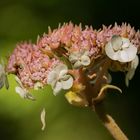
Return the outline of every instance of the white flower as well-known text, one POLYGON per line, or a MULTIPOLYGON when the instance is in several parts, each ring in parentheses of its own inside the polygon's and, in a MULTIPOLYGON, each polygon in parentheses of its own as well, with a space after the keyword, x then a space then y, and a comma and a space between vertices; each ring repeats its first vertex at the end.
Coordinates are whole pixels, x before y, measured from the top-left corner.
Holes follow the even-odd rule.
POLYGON ((15 79, 19 86, 18 85, 15 89, 16 93, 18 93, 19 94, 21 98, 26 99, 35 100, 35 99, 29 92, 26 88, 25 89, 21 82, 19 78, 16 76, 15 79))
POLYGON ((114 35, 111 40, 111 41, 108 42, 105 47, 105 51, 107 55, 110 59, 119 61, 120 62, 129 62, 133 60, 134 59, 135 59, 137 51, 137 48, 131 43, 129 39, 123 37, 117 36, 119 35, 114 35))
POLYGON ((90 53, 87 51, 83 51, 81 52, 74 52, 71 54, 70 54, 69 58, 70 62, 74 64, 73 67, 75 68, 79 68, 83 66, 88 66, 90 63, 90 59, 88 55, 90 53))
POLYGON ((67 74, 68 70, 67 66, 63 64, 60 64, 56 66, 53 70, 49 72, 48 76, 47 83, 51 85, 55 96, 56 95, 62 90, 62 89, 67 90, 71 88, 73 84, 73 77, 71 75, 67 74))
POLYGON ((139 59, 137 55, 136 55, 135 59, 132 61, 131 62, 130 68, 129 69, 127 73, 125 78, 125 82, 126 86, 129 86, 129 79, 130 81, 133 77, 135 73, 135 71, 139 63, 139 59))
POLYGON ((9 87, 9 85, 7 75, 5 71, 5 70, 4 66, 0 64, 0 90, 5 84, 6 89, 10 88, 9 87))

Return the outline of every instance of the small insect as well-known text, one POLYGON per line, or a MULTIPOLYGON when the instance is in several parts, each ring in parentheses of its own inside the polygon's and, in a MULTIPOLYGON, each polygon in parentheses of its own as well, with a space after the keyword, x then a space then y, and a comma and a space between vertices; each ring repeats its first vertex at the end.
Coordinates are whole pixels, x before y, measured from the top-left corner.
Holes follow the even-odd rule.
POLYGON ((9 89, 9 84, 6 72, 5 71, 5 66, 1 64, 0 65, 0 89, 4 86, 7 88, 5 89, 9 89))
POLYGON ((19 86, 18 85, 15 89, 17 94, 18 93, 19 94, 21 98, 26 99, 35 100, 35 99, 29 92, 22 84, 19 78, 16 76, 15 79, 19 86))

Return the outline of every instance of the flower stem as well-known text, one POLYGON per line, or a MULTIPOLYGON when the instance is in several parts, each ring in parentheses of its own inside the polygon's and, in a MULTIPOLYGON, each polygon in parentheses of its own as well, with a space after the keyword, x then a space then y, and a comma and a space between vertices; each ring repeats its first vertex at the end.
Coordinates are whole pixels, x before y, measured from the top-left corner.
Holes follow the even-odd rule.
POLYGON ((127 136, 126 136, 116 123, 114 119, 108 114, 106 112, 104 108, 103 103, 98 104, 94 105, 94 107, 93 107, 95 112, 96 112, 98 116, 103 123, 104 125, 113 137, 115 140, 128 140, 127 136))

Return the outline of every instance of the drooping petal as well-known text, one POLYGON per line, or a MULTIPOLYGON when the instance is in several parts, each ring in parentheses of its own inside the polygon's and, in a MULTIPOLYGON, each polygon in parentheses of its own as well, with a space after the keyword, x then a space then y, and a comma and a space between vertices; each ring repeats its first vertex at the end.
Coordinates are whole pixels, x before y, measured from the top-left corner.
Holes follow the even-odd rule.
POLYGON ((73 84, 73 80, 72 76, 69 75, 69 79, 65 81, 61 81, 62 85, 62 87, 65 91, 66 90, 71 88, 73 84))
POLYGON ((129 84, 129 79, 130 81, 133 77, 135 73, 135 71, 139 63, 139 59, 137 55, 136 55, 135 59, 131 62, 131 66, 125 77, 125 83, 128 88, 129 84))
POLYGON ((17 91, 15 92, 19 94, 21 98, 25 99, 29 99, 34 101, 35 99, 24 87, 24 89, 18 86, 14 89, 17 91))
POLYGON ((130 81, 133 77, 135 73, 135 69, 132 69, 128 71, 125 77, 125 83, 128 88, 129 85, 129 79, 130 81))
POLYGON ((15 79, 19 86, 23 88, 24 88, 20 80, 16 75, 15 78, 15 79))
POLYGON ((53 94, 56 95, 62 90, 62 86, 61 82, 57 82, 55 86, 56 87, 52 87, 53 89, 53 94))
POLYGON ((132 68, 136 69, 139 63, 139 57, 136 55, 135 59, 131 62, 131 68, 132 68))
POLYGON ((26 91, 20 87, 18 85, 15 89, 17 94, 18 93, 19 94, 21 98, 25 98, 26 96, 26 91))

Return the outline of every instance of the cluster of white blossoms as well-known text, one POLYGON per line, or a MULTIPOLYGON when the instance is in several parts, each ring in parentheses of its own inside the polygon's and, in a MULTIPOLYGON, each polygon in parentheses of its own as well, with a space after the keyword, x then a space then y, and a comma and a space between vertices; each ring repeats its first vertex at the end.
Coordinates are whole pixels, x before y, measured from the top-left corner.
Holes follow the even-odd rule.
POLYGON ((133 77, 135 73, 135 71, 138 65, 139 61, 139 59, 137 55, 137 48, 132 44, 128 38, 126 38, 116 35, 114 35, 111 39, 105 46, 105 51, 107 56, 111 59, 115 61, 119 61, 121 63, 130 63, 130 65, 128 69, 128 71, 126 75, 125 82, 128 87, 129 84, 129 79, 130 81, 133 77))
POLYGON ((47 83, 50 84, 53 90, 54 95, 56 95, 62 90, 67 90, 71 88, 73 84, 73 77, 69 74, 68 73, 68 67, 64 64, 60 64, 56 66, 53 70, 49 72, 48 76, 47 83))
POLYGON ((69 58, 70 62, 74 65, 73 66, 75 69, 80 68, 83 66, 88 66, 90 63, 91 62, 89 56, 88 57, 89 53, 88 51, 83 51, 81 52, 74 52, 70 54, 69 58))

